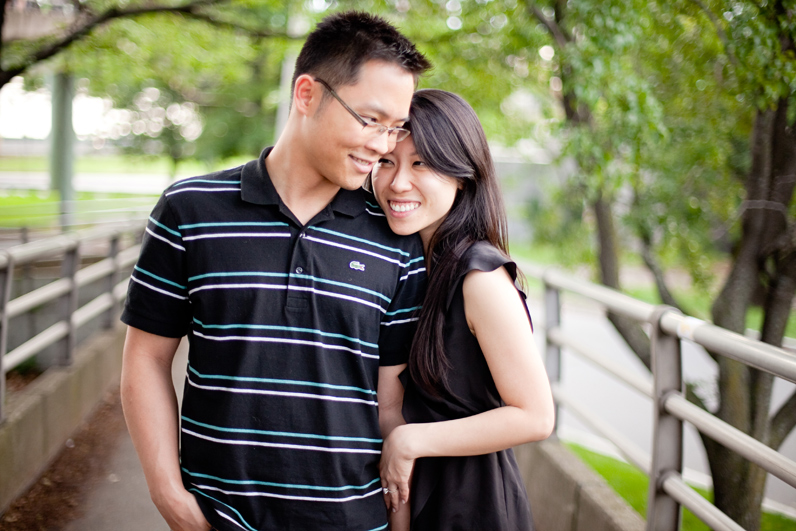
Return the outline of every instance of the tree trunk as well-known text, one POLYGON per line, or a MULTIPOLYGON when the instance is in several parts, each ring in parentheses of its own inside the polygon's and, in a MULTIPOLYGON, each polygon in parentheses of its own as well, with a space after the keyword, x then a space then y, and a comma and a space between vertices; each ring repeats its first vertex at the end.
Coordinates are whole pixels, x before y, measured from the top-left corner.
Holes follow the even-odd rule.
MULTIPOLYGON (((619 256, 611 204, 601 193, 592 205, 597 223, 598 249, 601 283, 614 289, 620 290, 619 275, 619 256)), ((624 340, 649 370, 651 366, 651 354, 650 341, 643 329, 636 321, 623 316, 608 312, 607 317, 624 340)))
MULTIPOLYGON (((752 149, 752 165, 746 184, 747 195, 743 217, 742 236, 731 272, 712 309, 715 324, 739 333, 744 333, 747 312, 756 290, 764 289, 764 319, 761 341, 777 346, 781 343, 796 288, 796 258, 790 233, 792 222, 787 216, 796 180, 796 146, 792 127, 787 124, 788 102, 782 98, 775 110, 758 112, 754 126, 752 149)), ((720 356, 719 361, 719 383, 720 405, 716 416, 765 444, 770 444, 771 428, 770 410, 773 376, 720 356)), ((766 477, 765 471, 710 440, 704 440, 714 483, 714 501, 717 506, 747 530, 756 531, 760 528, 761 509, 766 477)), ((794 425, 795 410, 783 408, 777 419, 777 440, 783 436, 781 426, 794 425)))

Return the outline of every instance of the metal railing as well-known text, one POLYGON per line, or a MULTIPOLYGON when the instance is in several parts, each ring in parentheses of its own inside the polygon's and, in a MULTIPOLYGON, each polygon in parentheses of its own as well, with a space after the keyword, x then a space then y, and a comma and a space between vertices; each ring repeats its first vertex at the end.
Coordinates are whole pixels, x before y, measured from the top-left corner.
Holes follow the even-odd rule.
POLYGON ((579 280, 555 270, 532 266, 522 268, 528 276, 541 280, 544 286, 544 300, 546 323, 546 363, 557 405, 565 408, 597 433, 612 443, 626 459, 650 477, 646 531, 677 531, 680 525, 680 505, 686 507, 712 529, 723 531, 744 531, 740 526, 683 481, 683 422, 688 422, 699 431, 796 488, 796 463, 759 441, 724 422, 686 399, 682 375, 681 340, 686 339, 704 347, 713 353, 727 357, 796 384, 796 356, 783 350, 692 317, 685 316, 670 306, 656 306, 635 299, 606 287, 579 280), (587 360, 652 400, 654 405, 652 451, 650 455, 568 395, 559 385, 562 347, 587 360), (651 326, 652 376, 642 376, 607 358, 592 344, 564 333, 561 328, 561 291, 575 293, 598 303, 608 311, 651 326))
POLYGON ((26 243, 0 250, 0 423, 5 419, 5 377, 7 373, 52 345, 61 342, 56 363, 60 365, 71 365, 75 348, 78 329, 99 317, 103 319, 104 327, 112 327, 118 303, 126 297, 128 278, 120 279, 121 272, 136 263, 141 245, 136 243, 122 250, 122 240, 125 235, 133 235, 132 242, 138 242, 144 227, 143 222, 137 221, 123 224, 112 224, 26 243), (53 301, 60 301, 58 321, 8 352, 8 337, 10 320, 53 301), (62 255, 60 278, 29 292, 12 299, 15 268, 22 268, 40 260, 62 255), (108 241, 108 257, 81 268, 81 251, 87 244, 108 241), (78 308, 79 288, 104 280, 101 294, 78 308))

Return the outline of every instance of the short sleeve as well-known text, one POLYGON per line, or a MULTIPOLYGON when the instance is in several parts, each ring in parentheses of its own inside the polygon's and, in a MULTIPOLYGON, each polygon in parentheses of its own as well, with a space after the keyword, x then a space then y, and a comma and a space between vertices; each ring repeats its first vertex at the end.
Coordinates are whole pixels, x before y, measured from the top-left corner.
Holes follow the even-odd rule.
POLYGON ((186 262, 186 251, 179 228, 179 224, 164 193, 155 207, 149 219, 142 242, 141 252, 130 279, 127 297, 121 319, 125 324, 159 336, 176 338, 186 335, 189 329, 191 314, 187 285, 186 262))
POLYGON ((417 322, 425 294, 427 280, 424 257, 422 253, 422 244, 419 237, 412 237, 413 242, 412 251, 405 263, 401 264, 401 270, 394 295, 387 311, 383 316, 380 325, 379 346, 380 366, 392 366, 407 363, 412 342, 417 326, 417 322))
MULTIPOLYGON (((516 263, 509 257, 488 242, 484 241, 479 241, 472 245, 466 252, 462 259, 459 279, 453 284, 453 288, 449 294, 447 302, 447 307, 449 308, 457 291, 461 284, 462 279, 471 271, 476 270, 486 272, 491 272, 501 267, 505 267, 513 282, 517 283, 518 269, 516 263)), ((517 286, 517 291, 521 298, 532 327, 533 328, 532 320, 526 303, 527 295, 517 286)))

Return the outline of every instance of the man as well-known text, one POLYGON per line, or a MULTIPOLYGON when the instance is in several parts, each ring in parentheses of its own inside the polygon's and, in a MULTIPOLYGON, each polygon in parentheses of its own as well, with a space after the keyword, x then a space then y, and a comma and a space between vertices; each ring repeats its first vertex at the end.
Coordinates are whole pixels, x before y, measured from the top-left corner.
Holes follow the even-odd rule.
POLYGON ((257 160, 235 169, 178 182, 164 192, 149 221, 140 259, 134 270, 122 320, 130 326, 124 351, 122 398, 127 423, 146 476, 152 499, 172 530, 367 530, 386 529, 387 521, 378 469, 382 438, 400 418, 400 383, 397 378, 406 361, 414 325, 412 315, 422 301, 425 277, 420 239, 396 237, 359 187, 381 157, 405 137, 404 125, 417 79, 430 65, 409 41, 383 20, 360 12, 328 16, 309 36, 296 63, 290 116, 280 140, 257 160), (191 345, 180 420, 169 369, 180 337, 188 334, 191 345))

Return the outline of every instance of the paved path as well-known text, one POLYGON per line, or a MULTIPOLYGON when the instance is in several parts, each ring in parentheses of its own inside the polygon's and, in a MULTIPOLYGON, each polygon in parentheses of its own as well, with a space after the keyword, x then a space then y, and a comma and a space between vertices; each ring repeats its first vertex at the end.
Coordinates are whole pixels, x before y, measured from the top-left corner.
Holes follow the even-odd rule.
MULTIPOLYGON (((143 472, 129 434, 125 429, 119 436, 117 446, 108 466, 108 472, 104 480, 98 483, 88 495, 82 517, 69 523, 62 531, 169 531, 168 527, 151 501, 143 472)), ((173 379, 180 400, 184 381, 184 369, 187 363, 187 341, 183 340, 178 350, 173 366, 173 379)))

